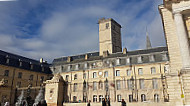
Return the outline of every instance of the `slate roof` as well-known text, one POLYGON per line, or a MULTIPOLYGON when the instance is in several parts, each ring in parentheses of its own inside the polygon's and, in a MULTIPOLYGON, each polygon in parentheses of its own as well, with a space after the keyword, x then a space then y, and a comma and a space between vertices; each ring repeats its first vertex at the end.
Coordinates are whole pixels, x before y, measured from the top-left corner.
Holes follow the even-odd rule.
POLYGON ((32 59, 28 58, 18 55, 10 53, 0 50, 0 64, 3 65, 10 66, 18 68, 32 71, 37 72, 39 72, 49 74, 53 73, 50 70, 49 66, 51 65, 47 63, 40 63, 39 61, 32 59), (42 71, 42 67, 44 67, 44 71, 42 71), (9 59, 9 61, 7 64, 7 59, 9 59), (22 64, 20 67, 20 62, 22 62, 22 64), (31 63, 33 66, 33 68, 31 68, 31 63))
MULTIPOLYGON (((121 52, 111 54, 110 53, 108 57, 99 56, 99 52, 87 53, 88 57, 89 56, 87 60, 85 60, 85 55, 87 54, 78 55, 74 56, 70 56, 72 61, 71 62, 67 62, 67 57, 63 57, 59 58, 53 60, 52 65, 68 64, 71 64, 87 61, 99 60, 109 58, 123 57, 130 56, 130 57, 135 56, 137 57, 137 55, 144 55, 153 53, 168 52, 168 48, 166 47, 155 47, 157 48, 145 49, 141 50, 129 51, 125 54, 124 54, 121 52)), ((161 61, 161 55, 155 55, 156 61, 158 61, 156 62, 161 61)), ((144 57, 144 61, 147 61, 148 63, 148 56, 142 56, 144 57)), ((132 62, 134 63, 138 63, 136 62, 137 60, 132 58, 132 62)))

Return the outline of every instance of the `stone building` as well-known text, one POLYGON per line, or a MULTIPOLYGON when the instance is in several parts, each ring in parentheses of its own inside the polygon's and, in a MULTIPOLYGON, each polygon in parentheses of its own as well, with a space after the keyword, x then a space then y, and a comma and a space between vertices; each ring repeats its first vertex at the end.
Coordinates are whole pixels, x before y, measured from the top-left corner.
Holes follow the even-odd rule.
MULTIPOLYGON (((2 106, 5 102, 9 102, 12 106, 16 101, 16 99, 20 94, 19 88, 27 87, 30 85, 33 87, 40 86, 51 74, 51 72, 49 68, 49 64, 46 63, 41 60, 41 62, 36 60, 31 59, 21 56, 6 52, 0 50, 0 103, 2 106)), ((32 100, 34 100, 36 95, 38 94, 38 91, 36 90, 32 90, 31 93, 32 100)), ((25 94, 26 96, 26 92, 25 90, 25 94)))
POLYGON ((116 105, 120 104, 122 98, 129 103, 158 102, 167 102, 169 98, 168 96, 166 83, 165 74, 169 72, 169 64, 168 51, 167 47, 161 47, 151 48, 149 37, 147 35, 147 49, 142 50, 128 51, 125 47, 122 53, 121 46, 121 25, 111 18, 107 19, 99 19, 99 44, 100 48, 99 52, 88 53, 79 55, 58 58, 53 60, 52 66, 50 67, 54 74, 54 79, 46 81, 46 94, 45 99, 49 105, 56 105, 60 106, 64 104, 65 105, 69 105, 69 103, 76 103, 79 105, 88 101, 91 100, 94 105, 100 105, 103 98, 110 98, 111 102, 116 105))
POLYGON ((163 26, 167 43, 168 50, 170 61, 169 60, 170 67, 170 71, 171 72, 166 75, 168 87, 168 92, 170 100, 170 102, 175 102, 175 105, 190 105, 190 88, 189 90, 190 82, 190 49, 189 47, 190 43, 189 38, 190 40, 190 0, 163 0, 164 4, 159 6, 159 8, 163 24, 163 26))

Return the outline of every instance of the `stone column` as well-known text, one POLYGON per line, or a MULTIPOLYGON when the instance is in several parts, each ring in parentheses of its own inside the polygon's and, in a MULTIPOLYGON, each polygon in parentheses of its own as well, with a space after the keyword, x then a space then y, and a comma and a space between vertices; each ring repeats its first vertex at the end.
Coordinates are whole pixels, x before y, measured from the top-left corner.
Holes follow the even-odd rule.
POLYGON ((190 52, 188 40, 187 35, 185 28, 185 27, 182 14, 180 12, 176 12, 175 14, 174 12, 174 18, 176 25, 177 30, 177 34, 179 41, 180 50, 182 58, 182 62, 183 68, 190 68, 190 52))

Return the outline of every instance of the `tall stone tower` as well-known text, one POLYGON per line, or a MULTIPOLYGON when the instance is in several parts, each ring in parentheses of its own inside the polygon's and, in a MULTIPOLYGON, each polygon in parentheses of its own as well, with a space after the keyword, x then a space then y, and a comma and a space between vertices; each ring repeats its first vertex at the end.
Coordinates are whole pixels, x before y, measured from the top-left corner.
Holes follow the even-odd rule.
POLYGON ((99 20, 99 54, 100 56, 103 55, 104 50, 105 51, 109 51, 107 52, 112 53, 121 52, 122 51, 121 38, 121 25, 116 22, 116 21, 111 18, 106 19, 104 18, 103 18, 99 20))

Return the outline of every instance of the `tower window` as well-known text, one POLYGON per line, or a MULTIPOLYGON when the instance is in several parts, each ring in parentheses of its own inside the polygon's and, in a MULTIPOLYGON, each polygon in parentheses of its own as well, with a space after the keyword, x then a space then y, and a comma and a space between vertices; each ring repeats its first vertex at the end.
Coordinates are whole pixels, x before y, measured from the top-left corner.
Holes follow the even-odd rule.
POLYGON ((106 29, 110 28, 109 27, 109 23, 106 23, 106 29))

